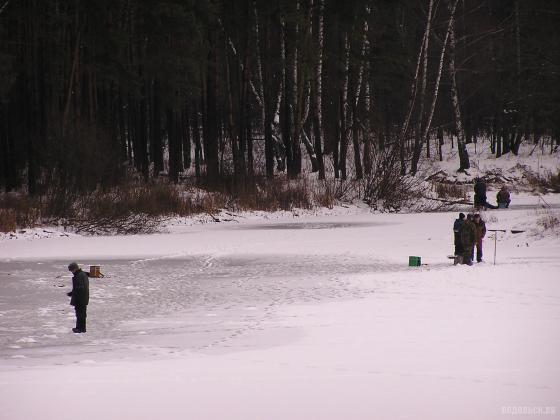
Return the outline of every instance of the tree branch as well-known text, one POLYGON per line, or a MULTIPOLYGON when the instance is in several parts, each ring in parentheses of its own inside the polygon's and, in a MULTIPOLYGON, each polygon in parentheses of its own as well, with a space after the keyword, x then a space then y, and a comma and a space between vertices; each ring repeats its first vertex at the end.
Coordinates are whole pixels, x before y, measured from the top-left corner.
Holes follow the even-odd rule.
POLYGON ((10 2, 10 0, 6 0, 6 1, 2 7, 0 9, 0 15, 1 15, 10 2))

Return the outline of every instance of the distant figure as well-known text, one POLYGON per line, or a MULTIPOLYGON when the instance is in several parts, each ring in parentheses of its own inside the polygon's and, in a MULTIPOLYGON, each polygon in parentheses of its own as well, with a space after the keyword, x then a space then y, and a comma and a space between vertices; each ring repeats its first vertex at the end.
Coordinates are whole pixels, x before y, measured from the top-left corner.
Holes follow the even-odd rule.
POLYGON ((461 239, 463 247, 463 264, 473 265, 472 258, 474 251, 474 247, 476 239, 476 227, 473 221, 473 215, 469 213, 467 216, 467 218, 462 225, 461 234, 461 239))
POLYGON ((486 226, 480 215, 475 213, 473 222, 474 221, 476 237, 476 258, 477 262, 482 262, 482 255, 483 257, 482 248, 482 241, 485 236, 486 232, 486 226))
POLYGON ((68 265, 68 270, 73 273, 72 282, 72 290, 66 294, 71 297, 70 304, 75 307, 76 321, 76 327, 71 330, 75 333, 86 333, 87 306, 89 302, 89 279, 88 274, 81 270, 77 263, 73 262, 68 265))
POLYGON ((511 201, 510 194, 510 193, 506 186, 502 186, 500 190, 498 192, 496 198, 498 206, 498 208, 508 208, 511 201))
POLYGON ((464 213, 459 213, 459 218, 454 221, 453 229, 454 233, 454 245, 455 249, 454 253, 455 257, 455 264, 462 262, 462 258, 464 251, 461 236, 461 231, 463 223, 464 223, 465 215, 464 213))
POLYGON ((474 206, 476 210, 487 208, 496 209, 499 207, 494 206, 487 202, 486 188, 486 184, 484 182, 481 178, 476 178, 474 188, 474 206))

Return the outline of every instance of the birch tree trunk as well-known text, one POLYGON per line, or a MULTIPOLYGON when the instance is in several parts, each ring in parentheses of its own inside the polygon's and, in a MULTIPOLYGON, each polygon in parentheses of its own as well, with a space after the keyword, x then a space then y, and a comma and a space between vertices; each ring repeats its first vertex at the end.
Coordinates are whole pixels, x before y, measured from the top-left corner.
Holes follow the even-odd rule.
MULTIPOLYGON (((311 40, 312 14, 312 4, 308 1, 301 27, 297 23, 295 29, 295 37, 298 47, 295 52, 295 59, 293 69, 295 83, 294 90, 294 114, 293 156, 294 160, 293 170, 290 176, 297 177, 301 172, 302 166, 301 145, 302 139, 312 164, 312 171, 314 172, 318 170, 314 149, 306 136, 302 136, 303 126, 307 118, 310 89, 310 85, 307 77, 308 73, 305 63, 306 54, 310 53, 303 47, 309 44, 311 40)), ((299 15, 301 6, 298 0, 295 7, 299 15)))
POLYGON ((401 167, 401 175, 406 175, 405 148, 405 143, 411 118, 415 103, 417 93, 419 72, 425 44, 425 37, 423 37, 417 59, 415 74, 411 86, 407 109, 407 114, 403 123, 398 141, 399 141, 399 155, 401 167))
MULTIPOLYGON (((420 149, 418 151, 418 156, 415 158, 419 159, 419 156, 423 143, 427 142, 429 137, 429 133, 438 96, 444 61, 448 43, 450 39, 453 27, 455 10, 459 0, 454 0, 453 4, 450 8, 450 16, 446 33, 443 43, 439 61, 438 72, 434 86, 434 92, 430 109, 421 137, 420 149)), ((411 173, 414 175, 417 169, 417 165, 414 169, 411 165, 411 173)), ((464 142, 464 135, 463 137, 463 144, 464 142)), ((414 161, 415 156, 413 156, 414 161)))
POLYGON ((426 93, 428 62, 429 43, 431 32, 431 20, 432 16, 433 0, 429 0, 427 20, 423 43, 424 44, 423 53, 423 58, 422 79, 420 88, 419 109, 416 126, 413 153, 411 165, 411 173, 414 174, 417 172, 418 164, 423 144, 423 140, 422 136, 423 132, 424 108, 426 93))
POLYGON ((283 29, 284 47, 282 50, 283 54, 282 61, 282 77, 283 81, 280 112, 280 120, 282 139, 286 153, 286 163, 288 175, 292 176, 294 170, 293 167, 294 163, 292 139, 293 127, 294 118, 293 120, 295 82, 294 78, 295 74, 294 70, 294 66, 296 59, 295 53, 296 51, 294 38, 292 34, 292 24, 287 21, 282 23, 283 29))
POLYGON ((470 163, 468 153, 466 146, 462 122, 456 74, 455 61, 455 52, 456 44, 454 28, 454 13, 458 0, 456 0, 453 6, 450 7, 451 13, 449 27, 449 73, 451 81, 451 96, 455 120, 455 127, 457 134, 457 140, 460 164, 459 171, 463 171, 470 168, 470 163))
POLYGON ((366 13, 364 19, 362 34, 362 40, 360 50, 360 61, 355 89, 354 89, 352 105, 352 137, 354 153, 354 158, 356 175, 356 179, 363 179, 363 169, 361 156, 360 137, 360 127, 358 115, 358 107, 361 95, 364 76, 364 62, 367 58, 368 46, 368 22, 369 8, 367 5, 365 8, 366 13))
MULTIPOLYGON (((322 76, 323 46, 324 42, 323 25, 324 0, 316 0, 317 29, 316 44, 316 53, 317 55, 313 81, 312 100, 313 125, 314 131, 314 145, 320 180, 325 179, 325 170, 322 149, 323 135, 322 112, 322 76)), ((311 0, 311 5, 313 5, 313 0, 311 0)))
POLYGON ((371 147, 372 143, 371 132, 372 134, 371 119, 371 99, 373 96, 373 87, 370 83, 369 68, 370 68, 369 59, 366 65, 366 79, 364 100, 365 114, 366 115, 365 120, 364 145, 364 171, 366 176, 370 175, 372 171, 372 149, 371 147))
MULTIPOLYGON (((261 72, 263 103, 263 113, 260 118, 263 118, 265 143, 265 165, 266 177, 271 180, 274 176, 274 167, 275 143, 273 136, 273 125, 275 116, 277 113, 277 96, 273 90, 273 74, 271 60, 271 47, 272 49, 271 33, 273 24, 271 14, 265 9, 264 16, 263 38, 260 41, 260 57, 263 58, 259 60, 261 72)), ((255 10, 255 18, 257 22, 256 32, 256 36, 259 37, 258 26, 258 15, 256 9, 256 4, 254 4, 255 10)))
POLYGON ((349 61, 349 36, 346 31, 342 36, 344 63, 343 82, 340 91, 340 157, 339 166, 342 180, 347 180, 347 171, 346 164, 348 144, 347 122, 348 94, 349 61))

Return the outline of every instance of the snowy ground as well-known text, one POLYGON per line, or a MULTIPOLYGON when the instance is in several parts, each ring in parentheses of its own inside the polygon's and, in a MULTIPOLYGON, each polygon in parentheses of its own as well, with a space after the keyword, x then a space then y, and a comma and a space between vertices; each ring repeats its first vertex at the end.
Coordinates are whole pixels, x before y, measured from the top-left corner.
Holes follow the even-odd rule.
POLYGON ((499 235, 495 265, 493 239, 485 239, 485 262, 472 267, 454 266, 446 256, 452 252, 452 223, 457 213, 373 214, 358 208, 338 209, 335 215, 297 216, 284 214, 271 221, 245 214, 238 222, 171 226, 168 234, 124 237, 81 237, 75 235, 37 239, 24 236, 0 241, 0 402, 2 420, 55 419, 121 419, 452 419, 530 418, 535 416, 560 417, 560 241, 557 230, 543 233, 542 221, 559 217, 560 196, 546 196, 553 209, 538 209, 539 199, 527 196, 513 196, 518 208, 485 212, 488 228, 508 229, 499 235), (71 281, 65 266, 73 259, 85 266, 99 263, 107 277, 92 280, 87 335, 72 335, 74 316, 65 294, 71 281), (422 256, 423 267, 407 267, 409 255, 422 256), (526 231, 512 235, 511 228, 526 231))

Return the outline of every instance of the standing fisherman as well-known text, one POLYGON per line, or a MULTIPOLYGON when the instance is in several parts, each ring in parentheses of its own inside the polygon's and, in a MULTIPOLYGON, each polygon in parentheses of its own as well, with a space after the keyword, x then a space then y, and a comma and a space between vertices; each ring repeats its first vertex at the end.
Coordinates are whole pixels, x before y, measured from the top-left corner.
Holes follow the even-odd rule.
POLYGON ((68 265, 68 270, 73 273, 72 282, 72 290, 66 294, 71 297, 70 304, 75 307, 76 321, 76 327, 71 330, 75 333, 86 333, 87 306, 89 302, 89 278, 88 274, 81 270, 76 262, 73 262, 68 265))
POLYGON ((476 228, 473 222, 473 215, 469 213, 467 217, 462 226, 461 233, 461 238, 464 250, 463 255, 463 264, 471 265, 473 264, 472 259, 476 237, 476 228))
POLYGON ((455 264, 459 264, 462 263, 462 256, 464 252, 461 236, 461 231, 463 223, 465 218, 465 214, 461 212, 459 215, 459 218, 454 221, 453 229, 454 233, 454 245, 455 249, 454 253, 455 257, 455 264))
POLYGON ((479 213, 474 215, 474 221, 476 237, 476 258, 477 262, 482 262, 482 241, 485 236, 486 232, 486 226, 479 213))

